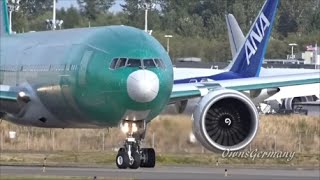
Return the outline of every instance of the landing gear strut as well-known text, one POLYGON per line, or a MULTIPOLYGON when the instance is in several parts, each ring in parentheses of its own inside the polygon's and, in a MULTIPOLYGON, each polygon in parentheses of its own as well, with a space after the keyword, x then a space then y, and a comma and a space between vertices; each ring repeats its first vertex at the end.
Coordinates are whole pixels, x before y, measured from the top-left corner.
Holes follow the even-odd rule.
POLYGON ((146 125, 144 121, 129 121, 125 120, 127 121, 123 121, 120 127, 123 132, 126 133, 127 137, 124 143, 124 147, 120 148, 117 155, 116 160, 116 164, 119 169, 125 169, 127 168, 136 169, 140 167, 147 168, 153 168, 155 165, 156 158, 155 156, 155 152, 153 148, 142 148, 140 147, 141 141, 144 137, 146 128, 146 125))

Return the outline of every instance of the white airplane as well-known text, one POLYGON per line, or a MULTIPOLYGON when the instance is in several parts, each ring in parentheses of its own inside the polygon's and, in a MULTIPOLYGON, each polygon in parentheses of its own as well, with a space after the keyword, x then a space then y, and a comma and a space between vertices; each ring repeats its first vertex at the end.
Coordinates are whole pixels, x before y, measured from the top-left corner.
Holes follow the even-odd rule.
MULTIPOLYGON (((248 91, 242 92, 247 95, 261 111, 263 111, 260 106, 270 106, 267 111, 273 111, 277 112, 281 109, 289 110, 293 110, 294 103, 299 102, 306 102, 319 100, 320 84, 309 84, 305 85, 292 86, 277 88, 260 90, 248 91)), ((238 52, 242 46, 246 39, 243 34, 238 23, 232 14, 228 14, 226 18, 229 39, 233 61, 224 69, 219 70, 215 69, 189 68, 174 68, 174 76, 175 84, 192 82, 211 81, 222 79, 227 79, 230 77, 219 77, 219 75, 229 71, 236 62, 234 57, 236 57, 238 52)), ((283 75, 290 75, 302 73, 320 73, 319 70, 309 69, 290 69, 278 68, 266 69, 260 66, 256 66, 257 76, 264 77, 283 75)), ((192 100, 188 103, 187 101, 182 102, 178 102, 174 105, 179 113, 183 112, 186 108, 189 112, 192 111, 199 99, 197 100, 192 100)), ((251 34, 248 38, 255 38, 255 34, 251 34)), ((262 57, 260 63, 264 62, 262 57)))
MULTIPOLYGON (((287 87, 283 87, 278 90, 280 91, 264 100, 267 96, 263 97, 261 96, 253 102, 259 103, 263 101, 271 105, 272 109, 277 110, 279 109, 279 106, 287 110, 292 110, 295 102, 307 102, 314 101, 319 99, 320 89, 320 84, 310 84, 308 85, 295 86, 287 87)), ((232 58, 236 55, 238 48, 241 44, 245 42, 245 38, 241 29, 238 23, 233 15, 230 14, 226 16, 228 31, 229 40, 232 54, 232 58)), ((264 76, 285 75, 303 73, 310 73, 315 72, 320 73, 320 70, 308 69, 298 69, 278 68, 274 68, 268 69, 262 68, 260 76, 264 76)))

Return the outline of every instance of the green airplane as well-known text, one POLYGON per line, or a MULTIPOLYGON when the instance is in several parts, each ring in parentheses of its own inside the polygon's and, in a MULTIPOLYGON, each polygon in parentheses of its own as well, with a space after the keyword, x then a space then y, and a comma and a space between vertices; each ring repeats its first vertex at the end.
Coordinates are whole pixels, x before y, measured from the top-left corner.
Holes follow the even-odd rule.
POLYGON ((255 137, 259 125, 258 114, 255 106, 250 99, 241 92, 295 85, 320 83, 319 73, 271 77, 256 77, 259 63, 265 52, 275 14, 278 1, 267 0, 253 26, 247 39, 236 57, 234 65, 230 71, 217 76, 218 80, 211 82, 173 84, 173 68, 170 57, 160 43, 153 37, 141 30, 126 26, 115 26, 26 33, 20 34, 9 34, 7 5, 6 0, 0 0, 1 9, 0 90, 0 118, 20 125, 50 128, 96 128, 119 127, 127 135, 123 146, 119 149, 116 159, 116 166, 121 169, 129 168, 136 169, 140 167, 154 167, 156 160, 155 149, 141 147, 141 141, 143 141, 148 123, 162 112, 165 106, 169 104, 194 98, 202 97, 193 114, 193 131, 200 143, 211 151, 236 151, 245 148, 255 137))

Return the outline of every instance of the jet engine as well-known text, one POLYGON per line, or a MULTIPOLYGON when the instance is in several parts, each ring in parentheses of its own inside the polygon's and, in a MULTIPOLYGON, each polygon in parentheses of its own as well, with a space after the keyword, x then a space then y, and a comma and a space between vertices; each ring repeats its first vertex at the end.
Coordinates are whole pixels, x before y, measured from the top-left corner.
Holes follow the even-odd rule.
POLYGON ((257 109, 250 99, 246 96, 238 91, 225 89, 215 91, 211 92, 202 98, 199 102, 193 114, 193 132, 199 142, 209 150, 219 152, 226 150, 235 151, 245 148, 254 138, 257 132, 259 122, 257 109))
POLYGON ((263 102, 268 98, 274 95, 280 91, 280 89, 278 88, 272 88, 270 89, 266 89, 254 90, 250 91, 250 98, 255 105, 258 105, 263 102))
POLYGON ((283 99, 282 105, 284 109, 289 110, 294 110, 294 106, 296 103, 305 102, 311 102, 316 100, 316 98, 311 96, 302 96, 304 97, 299 97, 289 98, 283 99))

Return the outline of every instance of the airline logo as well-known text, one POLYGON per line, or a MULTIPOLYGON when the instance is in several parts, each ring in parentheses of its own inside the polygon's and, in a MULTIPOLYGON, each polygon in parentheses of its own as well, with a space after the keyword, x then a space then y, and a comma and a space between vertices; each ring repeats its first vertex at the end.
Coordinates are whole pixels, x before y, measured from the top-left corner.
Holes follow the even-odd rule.
POLYGON ((257 47, 262 41, 265 35, 267 30, 270 26, 270 22, 263 12, 262 12, 257 21, 254 27, 249 35, 245 44, 245 48, 246 54, 247 64, 250 65, 250 58, 254 55, 255 55, 257 51, 257 47))

